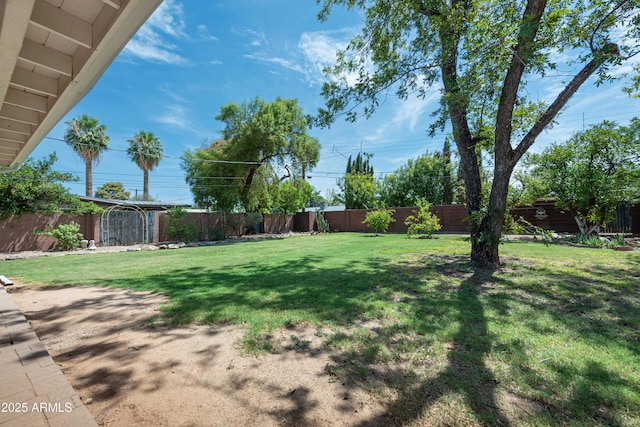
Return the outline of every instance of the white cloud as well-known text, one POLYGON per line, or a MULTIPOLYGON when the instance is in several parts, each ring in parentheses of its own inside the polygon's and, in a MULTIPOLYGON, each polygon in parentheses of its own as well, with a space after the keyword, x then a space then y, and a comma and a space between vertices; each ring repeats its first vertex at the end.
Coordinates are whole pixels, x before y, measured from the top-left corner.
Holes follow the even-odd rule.
POLYGON ((150 117, 153 121, 181 129, 188 130, 192 130, 193 124, 189 117, 190 117, 189 111, 183 106, 175 104, 165 106, 163 113, 150 117))
MULTIPOLYGON (((249 40, 248 46, 259 48, 259 51, 244 55, 244 57, 264 64, 270 64, 300 74, 304 80, 311 86, 319 84, 326 80, 323 72, 324 68, 335 63, 337 51, 346 47, 349 38, 353 33, 353 29, 342 29, 344 30, 330 31, 306 32, 302 34, 295 49, 283 49, 275 53, 273 48, 269 48, 269 43, 265 33, 253 30, 233 31, 249 40)), ((357 80, 355 75, 346 76, 348 83, 353 83, 357 80)))
POLYGON ((274 64, 286 69, 292 70, 298 72, 303 73, 304 71, 299 65, 295 63, 283 58, 273 57, 269 57, 263 54, 249 54, 244 56, 245 58, 253 60, 258 62, 274 64))
POLYGON ((197 27, 198 34, 201 39, 207 41, 216 41, 220 40, 217 37, 210 34, 206 25, 204 24, 199 24, 197 27))
POLYGON ((246 44, 253 47, 263 47, 268 45, 266 34, 261 30, 255 30, 251 29, 239 30, 235 28, 231 28, 231 32, 240 36, 248 40, 246 44))
POLYGON ((179 65, 185 65, 190 62, 178 52, 177 46, 167 41, 167 36, 178 39, 186 37, 185 31, 186 25, 183 16, 184 14, 182 5, 173 0, 165 0, 151 16, 125 48, 123 52, 146 61, 153 62, 169 63, 179 65))
MULTIPOLYGON (((354 30, 350 28, 345 29, 334 31, 328 31, 306 32, 301 35, 298 45, 298 48, 303 56, 304 72, 306 80, 312 85, 317 84, 322 84, 326 79, 323 69, 334 64, 336 60, 336 55, 338 51, 346 48, 350 37, 354 35, 354 30)), ((353 74, 344 76, 348 84, 354 84, 357 80, 357 76, 353 74)))
POLYGON ((400 106, 397 110, 392 122, 395 126, 406 126, 412 132, 414 132, 417 125, 423 125, 423 116, 428 107, 434 102, 437 102, 440 96, 440 89, 436 87, 430 90, 430 95, 424 98, 413 96, 401 102, 400 106))

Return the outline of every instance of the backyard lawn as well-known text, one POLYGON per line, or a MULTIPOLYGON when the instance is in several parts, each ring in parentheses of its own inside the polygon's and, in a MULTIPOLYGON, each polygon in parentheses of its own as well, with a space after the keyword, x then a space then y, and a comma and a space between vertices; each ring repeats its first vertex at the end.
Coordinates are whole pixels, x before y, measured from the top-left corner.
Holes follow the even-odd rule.
MULTIPOLYGON (((175 250, 96 254, 14 260, 0 263, 0 274, 22 282, 51 286, 92 285, 154 291, 170 297, 161 314, 150 321, 156 324, 237 324, 245 328, 244 337, 238 344, 247 357, 282 351, 273 333, 297 325, 316 327, 326 349, 337 354, 325 368, 330 381, 357 383, 386 404, 389 422, 397 424, 460 425, 640 425, 640 252, 622 252, 526 242, 508 242, 500 248, 505 267, 501 272, 475 271, 468 266, 469 243, 462 236, 441 235, 436 239, 408 239, 404 236, 342 233, 263 240, 175 250)), ((292 345, 304 348, 306 341, 294 340, 292 345)))

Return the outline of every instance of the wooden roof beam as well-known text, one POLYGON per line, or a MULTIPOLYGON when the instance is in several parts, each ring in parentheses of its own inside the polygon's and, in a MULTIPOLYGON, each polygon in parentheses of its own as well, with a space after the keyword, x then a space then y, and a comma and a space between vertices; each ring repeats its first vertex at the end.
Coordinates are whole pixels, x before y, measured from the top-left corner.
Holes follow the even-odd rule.
POLYGON ((15 68, 10 84, 15 87, 26 90, 29 92, 47 96, 58 96, 58 82, 56 79, 32 72, 20 67, 15 68))
POLYGON ((39 113, 35 111, 10 105, 4 104, 0 110, 0 118, 4 118, 27 124, 35 125, 39 125, 39 113))
POLYGON ((121 0, 102 0, 104 3, 117 10, 119 10, 121 6, 121 0))
POLYGON ((43 0, 36 0, 31 17, 31 23, 38 27, 56 34, 88 49, 92 49, 92 25, 89 23, 43 0))
POLYGON ((21 90, 13 88, 9 88, 5 98, 5 104, 13 105, 19 107, 30 109, 42 113, 46 113, 48 110, 48 97, 31 93, 21 90))
POLYGON ((25 39, 21 51, 20 49, 19 57, 30 63, 67 76, 72 76, 72 57, 56 50, 28 39, 25 39))

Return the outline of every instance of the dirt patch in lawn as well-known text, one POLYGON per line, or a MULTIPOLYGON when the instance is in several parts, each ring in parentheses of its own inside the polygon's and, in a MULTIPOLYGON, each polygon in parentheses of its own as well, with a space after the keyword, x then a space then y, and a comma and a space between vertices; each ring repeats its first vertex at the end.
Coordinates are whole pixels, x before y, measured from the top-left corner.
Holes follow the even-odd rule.
POLYGON ((280 425, 311 426, 376 425, 384 419, 385 405, 359 387, 337 381, 325 370, 333 355, 324 348, 315 328, 296 328, 279 332, 283 344, 295 335, 294 345, 284 345, 278 352, 255 357, 242 355, 236 346, 244 331, 239 326, 218 326, 153 327, 146 321, 158 313, 158 307, 167 300, 162 296, 95 287, 46 288, 17 283, 10 290, 11 295, 26 316, 62 371, 84 401, 98 424, 106 426, 189 426, 212 425, 273 426, 280 425))

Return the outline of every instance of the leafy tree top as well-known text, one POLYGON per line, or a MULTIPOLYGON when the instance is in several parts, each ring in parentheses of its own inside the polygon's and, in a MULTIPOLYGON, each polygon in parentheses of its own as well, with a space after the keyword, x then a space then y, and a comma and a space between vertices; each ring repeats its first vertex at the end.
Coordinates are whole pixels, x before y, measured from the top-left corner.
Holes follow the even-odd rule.
POLYGON ((0 217, 5 218, 11 215, 19 215, 24 213, 45 212, 59 212, 62 206, 66 206, 69 213, 76 213, 95 212, 95 205, 84 203, 70 193, 63 183, 77 181, 76 177, 69 173, 64 173, 53 170, 53 166, 58 157, 53 153, 39 161, 29 158, 22 164, 19 170, 10 173, 0 174, 0 217))
POLYGON ((598 84, 614 77, 610 68, 637 54, 640 41, 639 0, 533 0, 521 1, 499 0, 426 0, 394 2, 383 0, 323 0, 320 20, 328 19, 332 8, 338 5, 361 11, 364 21, 361 33, 352 38, 346 48, 338 53, 335 65, 328 69, 329 78, 322 91, 326 104, 317 117, 318 124, 329 125, 341 114, 351 121, 372 115, 388 93, 396 93, 402 100, 415 95, 425 97, 434 89, 442 93, 438 119, 431 130, 443 127, 446 121, 450 122, 460 161, 460 174, 465 183, 466 202, 470 217, 472 263, 479 266, 495 267, 500 265, 498 250, 506 210, 509 181, 515 166, 544 129, 548 127, 573 95, 594 74, 598 84), (574 72, 554 99, 547 102, 532 98, 526 88, 529 82, 558 72, 561 67, 560 73, 574 72), (484 193, 480 165, 481 149, 489 150, 493 157, 493 177, 490 191, 484 193))
POLYGON ((124 200, 128 200, 131 193, 126 190, 121 182, 108 182, 103 185, 98 187, 95 193, 95 197, 107 199, 124 200))
POLYGON ((279 98, 271 102, 266 102, 257 97, 240 105, 233 102, 223 106, 216 118, 225 125, 221 132, 222 139, 194 152, 186 151, 182 165, 187 173, 187 182, 191 187, 197 204, 229 211, 240 207, 248 212, 260 209, 269 209, 277 198, 272 190, 279 181, 290 176, 301 178, 316 165, 319 159, 320 146, 318 140, 307 133, 308 127, 307 119, 296 100, 279 98))
POLYGON ((151 171, 157 166, 163 157, 164 149, 158 137, 151 132, 141 130, 128 140, 129 146, 127 153, 135 164, 136 163, 143 171, 151 171))
POLYGON ((75 153, 84 160, 90 162, 97 161, 102 153, 107 149, 110 138, 106 134, 106 126, 99 123, 98 119, 89 116, 84 114, 66 123, 67 127, 65 132, 64 139, 67 144, 71 146, 75 153))

